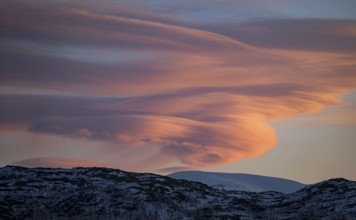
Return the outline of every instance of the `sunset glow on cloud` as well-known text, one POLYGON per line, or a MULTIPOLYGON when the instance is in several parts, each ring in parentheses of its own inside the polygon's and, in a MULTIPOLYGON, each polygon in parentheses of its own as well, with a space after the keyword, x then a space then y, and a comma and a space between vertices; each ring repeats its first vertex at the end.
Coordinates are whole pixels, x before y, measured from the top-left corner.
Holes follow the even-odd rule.
MULTIPOLYGON (((196 169, 232 163, 241 159, 261 156, 273 148, 279 141, 276 133, 269 123, 305 114, 317 112, 331 106, 341 105, 340 97, 353 91, 356 86, 356 20, 349 19, 289 18, 272 11, 266 11, 265 20, 234 19, 227 21, 223 14, 213 21, 196 19, 197 14, 185 10, 182 5, 168 9, 164 3, 151 4, 138 1, 86 1, 53 1, 31 0, 27 1, 1 1, 0 6, 1 49, 0 54, 1 77, 0 84, 0 135, 19 132, 18 139, 25 132, 31 134, 53 135, 72 140, 83 139, 115 148, 132 149, 143 154, 154 146, 157 151, 154 157, 145 162, 154 170, 192 167, 196 169)), ((56 156, 46 158, 41 154, 29 156, 19 150, 16 164, 32 166, 67 166, 107 164, 120 167, 114 160, 92 157, 77 161, 56 156)), ((246 1, 241 1, 254 17, 264 9, 246 1)), ((213 11, 214 1, 208 1, 206 7, 213 11)), ((232 7, 239 7, 231 1, 226 1, 232 7)), ((355 118, 355 112, 349 114, 350 118, 355 118)), ((1 145, 8 144, 4 140, 1 145)))

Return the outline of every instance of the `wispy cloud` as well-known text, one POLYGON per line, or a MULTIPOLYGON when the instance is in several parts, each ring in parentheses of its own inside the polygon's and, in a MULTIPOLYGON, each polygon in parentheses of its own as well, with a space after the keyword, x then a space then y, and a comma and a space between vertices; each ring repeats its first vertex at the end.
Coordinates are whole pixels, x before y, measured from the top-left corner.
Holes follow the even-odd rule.
POLYGON ((236 38, 249 44, 259 47, 301 51, 318 51, 334 53, 356 53, 356 47, 354 43, 356 40, 356 20, 336 19, 283 19, 274 19, 253 21, 237 24, 233 24, 216 26, 212 26, 210 30, 220 32, 232 38, 236 38))
POLYGON ((356 83, 354 75, 356 71, 354 21, 346 20, 295 20, 291 19, 260 21, 225 25, 214 23, 205 24, 165 14, 153 13, 151 8, 115 4, 112 8, 107 7, 109 2, 92 1, 86 4, 75 1, 70 2, 54 1, 32 1, 1 2, 0 26, 3 31, 0 40, 2 49, 0 53, 1 77, 0 85, 3 91, 0 95, 0 132, 12 129, 25 129, 29 132, 59 135, 70 138, 80 138, 112 143, 123 143, 128 146, 143 146, 151 144, 160 146, 159 154, 172 157, 189 167, 202 167, 219 165, 250 157, 260 156, 275 146, 277 141, 274 129, 267 124, 271 121, 284 119, 297 115, 318 111, 328 106, 339 104, 338 96, 356 88, 356 83), (57 91, 50 94, 29 94, 18 92, 12 94, 8 88, 23 88, 41 91, 57 91), (69 91, 74 95, 63 95, 69 91))
POLYGON ((43 158, 34 158, 18 161, 12 162, 11 165, 30 167, 40 167, 63 168, 84 167, 108 167, 112 166, 111 164, 107 163, 94 161, 84 160, 73 159, 59 158, 52 158, 47 157, 43 158))

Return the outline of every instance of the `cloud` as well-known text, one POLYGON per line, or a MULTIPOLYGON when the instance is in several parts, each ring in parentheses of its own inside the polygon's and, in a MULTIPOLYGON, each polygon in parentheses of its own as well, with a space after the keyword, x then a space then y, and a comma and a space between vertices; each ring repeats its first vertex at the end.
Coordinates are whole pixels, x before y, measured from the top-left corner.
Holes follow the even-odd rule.
POLYGON ((187 19, 154 12, 152 8, 118 3, 113 8, 110 1, 90 1, 90 5, 78 1, 8 1, 0 3, 0 28, 4 31, 0 38, 1 49, 0 56, 1 73, 0 88, 0 132, 11 130, 25 130, 29 132, 60 136, 72 139, 83 139, 109 143, 112 148, 117 144, 145 152, 147 145, 158 146, 158 156, 151 158, 161 166, 171 166, 166 158, 173 158, 186 167, 204 167, 221 165, 245 158, 261 156, 277 144, 276 134, 269 122, 318 111, 328 106, 340 104, 338 96, 353 90, 356 85, 354 74, 356 70, 354 39, 354 21, 345 20, 281 19, 229 24, 208 23, 204 24, 187 19))
POLYGON ((168 174, 176 172, 185 171, 190 171, 195 170, 195 169, 191 167, 182 166, 180 167, 170 167, 162 168, 158 170, 157 171, 157 172, 162 173, 168 173, 168 174))
POLYGON ((257 47, 274 48, 279 49, 303 51, 317 51, 343 53, 355 53, 356 47, 354 43, 356 40, 356 20, 336 19, 275 19, 252 21, 240 24, 235 24, 216 26, 211 26, 211 30, 214 31, 220 32, 234 39, 238 39, 241 41, 257 47))
POLYGON ((84 167, 112 167, 112 164, 101 162, 85 160, 71 159, 61 158, 44 157, 40 158, 33 158, 19 161, 15 161, 9 164, 14 165, 28 167, 42 167, 59 168, 63 168, 84 167))
POLYGON ((264 152, 273 146, 276 142, 273 130, 264 124, 257 121, 255 123, 249 120, 237 118, 224 121, 212 122, 204 122, 175 117, 144 115, 120 115, 116 116, 103 117, 51 118, 44 118, 34 123, 29 129, 30 132, 53 133, 76 138, 77 137, 108 141, 123 143, 140 144, 158 144, 162 146, 161 152, 178 158, 184 163, 195 166, 207 166, 221 164, 234 161, 242 158, 246 156, 254 156, 264 152), (252 135, 257 132, 262 135, 252 135))
MULTIPOLYGON (((149 2, 140 0, 130 1, 125 0, 126 3, 134 3, 145 6, 161 13, 168 14, 173 14, 177 16, 189 18, 197 22, 223 22, 247 20, 252 18, 261 17, 270 17, 281 16, 282 13, 270 9, 269 4, 275 4, 276 0, 260 2, 262 1, 242 0, 221 0, 217 2, 213 0, 195 1, 190 1, 184 0, 173 2, 169 2, 162 0, 158 0, 149 2)), ((277 4, 281 4, 281 1, 278 1, 277 4)))

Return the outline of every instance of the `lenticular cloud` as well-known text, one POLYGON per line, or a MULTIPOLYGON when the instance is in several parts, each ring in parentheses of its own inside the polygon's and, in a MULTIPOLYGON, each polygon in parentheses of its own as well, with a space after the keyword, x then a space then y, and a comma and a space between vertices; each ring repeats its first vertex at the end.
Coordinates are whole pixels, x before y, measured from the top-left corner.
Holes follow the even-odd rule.
MULTIPOLYGON (((319 32, 316 37, 315 29, 321 21, 314 21, 311 26, 305 21, 287 20, 256 23, 224 25, 216 23, 206 24, 182 17, 153 12, 151 8, 137 8, 128 4, 116 3, 114 8, 109 1, 92 1, 93 5, 77 1, 72 2, 31 0, 27 1, 8 1, 0 3, 0 26, 2 30, 0 60, 2 68, 0 85, 3 91, 0 95, 0 132, 25 129, 30 133, 53 134, 69 138, 101 141, 106 143, 123 144, 128 148, 132 147, 139 151, 145 151, 145 145, 157 145, 160 154, 176 159, 180 164, 192 167, 201 167, 219 165, 250 157, 260 156, 275 146, 277 139, 274 129, 267 124, 271 121, 286 119, 292 116, 319 111, 327 106, 339 104, 338 96, 355 88, 354 74, 356 70, 355 55, 342 40, 347 35, 349 40, 356 36, 332 26, 330 30, 319 32), (298 35, 288 37, 287 42, 298 42, 298 48, 272 41, 265 42, 261 35, 269 39, 280 36, 270 36, 289 29, 288 23, 299 25, 304 39, 309 41, 298 41, 298 35), (331 38, 335 44, 331 47, 326 41, 331 38), (308 47, 321 38, 327 40, 308 47), (280 25, 268 25, 274 22, 280 25)), ((354 27, 356 23, 348 21, 338 21, 345 29, 354 27)))

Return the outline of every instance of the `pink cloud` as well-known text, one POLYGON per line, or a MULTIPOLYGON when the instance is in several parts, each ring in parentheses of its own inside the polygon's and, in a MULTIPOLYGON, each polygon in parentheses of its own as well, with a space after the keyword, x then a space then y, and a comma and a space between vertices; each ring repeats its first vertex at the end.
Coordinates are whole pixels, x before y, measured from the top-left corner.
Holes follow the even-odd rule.
POLYGON ((15 161, 9 164, 14 165, 28 167, 44 167, 59 168, 63 168, 84 167, 112 167, 112 164, 103 162, 94 161, 86 160, 71 159, 63 158, 44 157, 40 158, 33 158, 19 161, 15 161))
MULTIPOLYGON (((42 4, 46 1, 33 1, 30 8, 9 2, 1 3, 4 7, 0 9, 0 26, 5 32, 0 41, 4 49, 0 53, 0 64, 4 69, 0 86, 9 87, 44 88, 55 91, 55 95, 0 93, 0 131, 11 129, 26 129, 30 132, 59 135, 70 138, 77 138, 122 144, 128 147, 139 146, 145 152, 145 145, 159 145, 159 154, 170 157, 189 167, 204 167, 221 165, 245 158, 261 156, 276 145, 277 137, 269 122, 319 111, 326 107, 340 104, 339 96, 355 89, 356 58, 353 45, 348 46, 348 42, 354 41, 354 21, 330 21, 333 25, 327 28, 322 25, 326 21, 316 20, 297 20, 289 19, 240 24, 230 26, 214 24, 205 25, 153 12, 147 9, 131 7, 126 11, 119 7, 109 8, 96 1, 92 1, 102 7, 91 7, 76 0, 70 3, 58 2, 42 4), (290 35, 291 23, 297 26, 290 35), (19 11, 16 17, 8 11, 19 11), (70 90, 71 95, 59 95, 70 90)), ((36 159, 19 163, 22 164, 77 164, 75 161, 36 159)), ((167 159, 161 162, 168 165, 167 159)))

